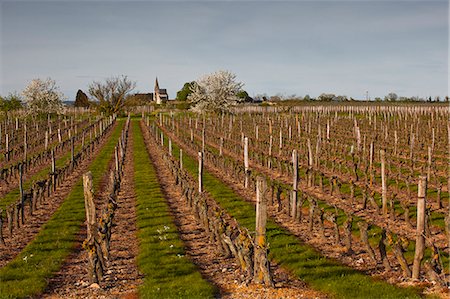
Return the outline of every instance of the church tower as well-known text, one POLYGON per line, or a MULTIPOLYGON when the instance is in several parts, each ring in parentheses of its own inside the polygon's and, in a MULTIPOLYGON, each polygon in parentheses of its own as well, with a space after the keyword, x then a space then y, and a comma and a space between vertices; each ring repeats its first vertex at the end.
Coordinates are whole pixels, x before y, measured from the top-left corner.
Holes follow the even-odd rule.
POLYGON ((157 105, 158 104, 162 104, 162 102, 168 100, 168 96, 167 91, 166 89, 160 89, 159 86, 158 78, 156 76, 154 91, 154 99, 157 105))

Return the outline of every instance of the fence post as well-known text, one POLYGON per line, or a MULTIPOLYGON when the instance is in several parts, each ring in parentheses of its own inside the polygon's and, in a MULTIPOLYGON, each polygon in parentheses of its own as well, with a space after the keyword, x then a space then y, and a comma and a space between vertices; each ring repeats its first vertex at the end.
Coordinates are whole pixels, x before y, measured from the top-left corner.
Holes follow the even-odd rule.
POLYGON ((21 220, 23 226, 24 222, 24 206, 25 206, 24 202, 25 196, 24 198, 23 181, 23 163, 20 163, 19 166, 19 186, 21 205, 21 220))
POLYGON ((51 151, 51 163, 52 177, 52 181, 53 191, 57 190, 56 189, 56 170, 55 153, 53 148, 51 151))
POLYGON ((244 187, 247 188, 248 188, 249 178, 249 168, 248 151, 248 137, 245 137, 244 140, 244 162, 245 174, 245 178, 244 187))
POLYGON ((179 159, 180 165, 180 169, 183 169, 183 151, 180 147, 179 154, 179 159))
POLYGON ((267 258, 266 230, 267 214, 267 186, 266 182, 263 178, 259 177, 257 178, 256 207, 256 241, 254 247, 254 282, 267 285, 273 286, 272 278, 270 272, 269 262, 267 258))
POLYGON ((198 187, 199 193, 202 193, 203 191, 203 152, 198 152, 198 187))
POLYGON ((294 149, 292 153, 293 173, 293 187, 290 208, 291 206, 290 216, 293 218, 297 217, 296 216, 297 207, 298 193, 298 155, 297 150, 294 149))
POLYGON ((412 279, 419 279, 421 263, 424 254, 425 240, 424 236, 425 232, 425 217, 426 201, 426 197, 427 183, 426 176, 419 176, 418 191, 417 214, 416 240, 415 253, 414 259, 412 275, 412 279))
POLYGON ((381 149, 383 150, 380 150, 381 164, 381 169, 382 189, 382 210, 383 216, 387 216, 388 209, 387 208, 387 191, 386 176, 386 172, 385 168, 386 168, 385 150, 381 149))

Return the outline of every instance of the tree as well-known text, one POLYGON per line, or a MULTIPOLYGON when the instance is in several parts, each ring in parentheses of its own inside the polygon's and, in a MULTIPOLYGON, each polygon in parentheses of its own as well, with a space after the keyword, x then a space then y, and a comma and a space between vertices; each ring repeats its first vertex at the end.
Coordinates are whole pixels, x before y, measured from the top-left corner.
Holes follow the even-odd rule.
POLYGON ((6 113, 13 110, 17 110, 23 107, 20 95, 16 93, 11 93, 6 97, 4 98, 0 97, 0 111, 6 112, 6 113))
POLYGON ((386 101, 396 101, 398 99, 398 95, 395 93, 392 92, 388 94, 385 98, 386 101))
POLYGON ((77 107, 86 107, 86 108, 90 106, 89 100, 87 95, 80 89, 77 92, 75 101, 74 106, 77 107))
POLYGON ((64 95, 59 91, 59 87, 57 86, 55 81, 50 78, 44 80, 40 79, 36 79, 32 80, 22 93, 26 104, 27 112, 31 114, 36 115, 52 113, 57 113, 61 112, 63 106, 62 101, 64 99, 64 95))
POLYGON ((329 94, 323 93, 317 97, 317 101, 331 101, 337 97, 333 94, 329 94))
POLYGON ((189 98, 188 97, 192 92, 196 83, 197 82, 194 81, 190 82, 186 82, 181 90, 177 92, 176 100, 181 101, 185 101, 189 98))
POLYGON ((125 76, 121 76, 117 77, 113 77, 109 78, 104 82, 99 82, 95 81, 89 85, 89 94, 98 101, 98 107, 100 111, 106 113, 107 115, 111 115, 120 111, 121 111, 125 104, 125 101, 130 92, 135 88, 136 84, 135 82, 131 81, 125 76))
POLYGON ((188 101, 193 104, 192 110, 198 112, 208 112, 212 111, 219 112, 225 112, 229 111, 231 107, 235 106, 238 102, 237 93, 242 90, 243 84, 236 81, 236 75, 228 71, 221 70, 205 76, 197 80, 192 90, 192 92, 188 97, 188 101))
POLYGON ((253 100, 253 98, 249 96, 247 92, 244 90, 239 91, 236 95, 238 98, 240 103, 241 102, 252 102, 253 100))

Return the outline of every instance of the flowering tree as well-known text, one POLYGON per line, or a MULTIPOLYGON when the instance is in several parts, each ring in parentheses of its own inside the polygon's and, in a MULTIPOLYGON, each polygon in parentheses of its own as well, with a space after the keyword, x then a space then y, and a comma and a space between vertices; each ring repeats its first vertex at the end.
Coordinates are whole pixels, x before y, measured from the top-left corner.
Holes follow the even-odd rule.
POLYGON ((243 84, 239 82, 236 82, 236 75, 228 71, 221 70, 214 73, 206 75, 196 81, 196 84, 192 84, 192 92, 188 97, 188 101, 193 104, 192 110, 201 113, 214 111, 215 112, 224 112, 229 111, 231 107, 235 106, 239 100, 237 94, 241 91, 243 84))
POLYGON ((40 79, 35 79, 30 82, 26 88, 22 92, 28 113, 36 115, 37 114, 57 113, 61 112, 63 106, 61 101, 64 99, 64 95, 59 91, 59 88, 54 80, 48 78, 44 80, 40 79))

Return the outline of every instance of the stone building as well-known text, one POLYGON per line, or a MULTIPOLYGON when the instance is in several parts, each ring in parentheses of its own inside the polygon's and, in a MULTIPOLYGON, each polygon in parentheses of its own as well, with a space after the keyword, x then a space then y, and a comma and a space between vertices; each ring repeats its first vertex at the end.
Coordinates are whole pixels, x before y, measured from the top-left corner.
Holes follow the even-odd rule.
POLYGON ((168 90, 159 88, 159 85, 157 77, 156 76, 155 85, 153 99, 156 103, 157 104, 161 104, 166 101, 168 100, 168 96, 167 91, 168 90))

